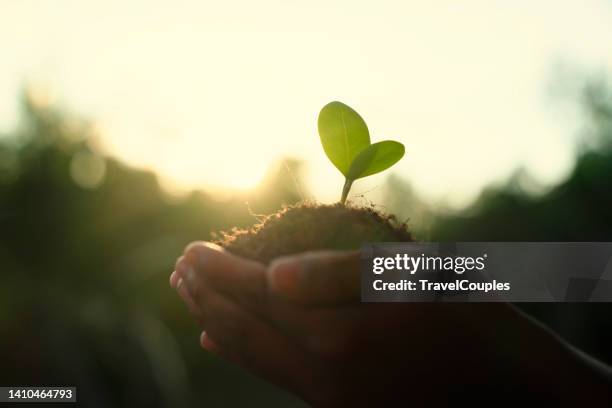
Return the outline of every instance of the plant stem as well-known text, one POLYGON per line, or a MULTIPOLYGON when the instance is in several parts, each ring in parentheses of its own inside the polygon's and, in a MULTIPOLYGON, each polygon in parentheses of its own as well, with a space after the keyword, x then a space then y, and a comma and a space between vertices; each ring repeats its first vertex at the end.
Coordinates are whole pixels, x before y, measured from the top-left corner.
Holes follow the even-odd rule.
POLYGON ((342 192, 342 194, 340 202, 343 204, 345 204, 347 198, 353 182, 353 180, 347 179, 346 178, 345 183, 342 192))

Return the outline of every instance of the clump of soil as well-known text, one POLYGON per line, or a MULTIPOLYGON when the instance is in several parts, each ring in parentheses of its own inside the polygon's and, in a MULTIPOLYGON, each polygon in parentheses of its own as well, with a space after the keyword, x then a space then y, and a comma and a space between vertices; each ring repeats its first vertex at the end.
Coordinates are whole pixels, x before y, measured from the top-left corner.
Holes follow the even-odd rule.
POLYGON ((234 229, 229 232, 221 232, 222 237, 217 243, 236 255, 247 257, 267 264, 273 259, 280 256, 314 250, 335 249, 359 249, 363 242, 409 242, 414 240, 406 224, 398 222, 394 216, 383 213, 371 207, 359 207, 339 204, 327 205, 305 203, 286 207, 274 214, 263 217, 258 223, 249 229, 234 229))

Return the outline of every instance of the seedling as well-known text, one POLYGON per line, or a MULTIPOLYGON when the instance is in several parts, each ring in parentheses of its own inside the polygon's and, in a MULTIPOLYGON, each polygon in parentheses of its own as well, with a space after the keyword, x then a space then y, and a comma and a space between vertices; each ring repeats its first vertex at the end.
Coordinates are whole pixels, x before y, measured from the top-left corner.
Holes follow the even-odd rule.
POLYGON ((352 185, 355 180, 381 172, 392 166, 403 157, 405 150, 404 145, 396 141, 387 140, 371 144, 369 133, 366 123, 358 113, 350 107, 338 101, 334 101, 324 106, 321 111, 318 118, 318 130, 323 148, 328 158, 333 164, 345 177, 345 181, 340 201, 344 205, 352 185))

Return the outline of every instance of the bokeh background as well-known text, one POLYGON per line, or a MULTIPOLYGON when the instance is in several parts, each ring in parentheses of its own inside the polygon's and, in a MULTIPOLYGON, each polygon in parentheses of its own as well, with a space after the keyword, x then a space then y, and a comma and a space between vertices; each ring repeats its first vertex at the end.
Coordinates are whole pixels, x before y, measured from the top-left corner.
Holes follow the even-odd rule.
MULTIPOLYGON (((377 207, 408 221, 419 240, 612 241, 612 4, 608 1, 534 2, 348 2, 236 1, 222 2, 0 1, 0 385, 63 384, 78 386, 84 406, 301 406, 295 398, 202 351, 197 342, 199 332, 167 281, 175 260, 189 241, 210 238, 215 231, 252 225, 260 215, 307 198, 331 203, 339 197, 342 180, 324 156, 316 131, 317 110, 335 98, 357 108, 369 125, 373 140, 394 139, 406 144, 406 156, 393 171, 354 184, 352 202, 377 207)), ((573 343, 612 364, 612 307, 606 304, 528 304, 520 305, 573 343)))

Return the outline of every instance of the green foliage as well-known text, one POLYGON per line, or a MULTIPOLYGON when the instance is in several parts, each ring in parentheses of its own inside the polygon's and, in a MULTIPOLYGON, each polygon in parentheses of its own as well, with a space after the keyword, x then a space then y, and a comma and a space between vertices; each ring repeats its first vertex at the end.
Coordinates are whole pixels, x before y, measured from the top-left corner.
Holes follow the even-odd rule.
POLYGON ((345 202, 353 182, 358 179, 381 172, 392 166, 404 156, 405 148, 401 143, 394 141, 383 141, 371 145, 368 129, 366 123, 356 111, 341 102, 335 101, 323 106, 318 119, 318 130, 323 148, 327 156, 334 165, 345 177, 345 183, 340 202, 345 202))

